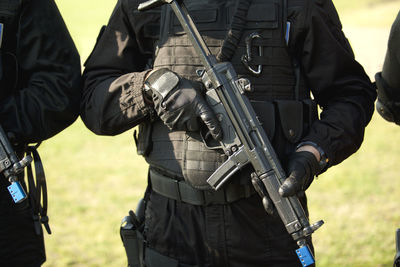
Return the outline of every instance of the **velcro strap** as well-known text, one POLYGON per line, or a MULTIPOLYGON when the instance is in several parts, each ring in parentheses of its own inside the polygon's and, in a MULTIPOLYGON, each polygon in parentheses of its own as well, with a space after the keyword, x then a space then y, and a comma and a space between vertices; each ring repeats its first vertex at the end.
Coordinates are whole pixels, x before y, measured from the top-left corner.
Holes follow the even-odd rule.
POLYGON ((247 198, 251 196, 255 193, 253 186, 249 185, 228 184, 225 188, 217 191, 205 191, 194 188, 184 181, 179 181, 163 175, 152 169, 150 169, 150 179, 152 190, 157 193, 168 198, 194 205, 208 206, 209 205, 218 205, 228 204, 244 198, 247 198))

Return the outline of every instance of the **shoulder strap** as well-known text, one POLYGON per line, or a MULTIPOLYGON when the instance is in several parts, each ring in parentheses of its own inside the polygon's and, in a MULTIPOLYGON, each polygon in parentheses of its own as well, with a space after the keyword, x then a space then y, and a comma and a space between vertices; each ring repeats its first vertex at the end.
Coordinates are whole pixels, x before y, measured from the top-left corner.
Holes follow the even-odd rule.
POLYGON ((251 4, 251 0, 239 0, 238 5, 237 3, 236 11, 233 18, 231 23, 230 28, 227 33, 227 35, 217 56, 217 60, 221 62, 224 61, 228 61, 231 59, 237 48, 241 38, 244 26, 246 21, 247 13, 251 4))

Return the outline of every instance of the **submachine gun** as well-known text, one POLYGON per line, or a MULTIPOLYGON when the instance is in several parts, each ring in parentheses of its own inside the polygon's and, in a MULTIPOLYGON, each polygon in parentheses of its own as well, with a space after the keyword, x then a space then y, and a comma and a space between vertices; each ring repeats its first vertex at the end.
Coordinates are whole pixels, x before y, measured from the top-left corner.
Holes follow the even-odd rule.
POLYGON ((288 232, 297 243, 299 247, 296 252, 303 266, 314 264, 314 258, 306 242, 306 237, 310 235, 323 224, 321 220, 311 226, 297 196, 289 197, 281 197, 277 191, 287 177, 269 140, 257 117, 249 99, 243 94, 251 85, 248 79, 239 79, 231 63, 227 62, 218 63, 215 57, 211 53, 197 29, 182 0, 150 0, 139 5, 138 10, 143 11, 166 4, 170 5, 200 58, 204 69, 197 72, 207 90, 206 95, 207 100, 215 113, 223 130, 223 138, 220 142, 220 146, 229 157, 206 181, 217 191, 235 172, 248 164, 252 165, 254 172, 251 176, 253 185, 258 193, 265 196, 269 196, 288 232))
POLYGON ((18 174, 24 171, 24 168, 28 166, 32 161, 32 157, 28 155, 23 158, 19 160, 17 155, 12 146, 6 134, 1 125, 0 126, 0 171, 4 176, 11 184, 11 185, 7 187, 8 190, 15 203, 19 203, 26 199, 27 195, 24 189, 21 185, 18 180, 18 174))

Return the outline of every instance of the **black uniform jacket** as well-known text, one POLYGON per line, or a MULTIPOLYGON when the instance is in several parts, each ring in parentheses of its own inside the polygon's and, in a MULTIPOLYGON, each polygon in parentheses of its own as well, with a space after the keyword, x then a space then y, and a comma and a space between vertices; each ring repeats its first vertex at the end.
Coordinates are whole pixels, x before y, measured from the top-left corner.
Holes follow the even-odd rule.
MULTIPOLYGON (((79 105, 81 94, 81 67, 79 55, 60 14, 53 0, 24 0, 16 2, 21 2, 13 23, 5 23, 1 50, 2 54, 3 78, 0 84, 0 122, 6 132, 13 132, 19 143, 31 143, 41 141, 54 135, 75 121, 79 114, 79 105)), ((6 11, 4 9, 0 11, 0 16, 6 11)))
MULTIPOLYGON (((310 132, 302 141, 312 141, 318 144, 328 156, 330 165, 338 164, 357 150, 363 141, 364 131, 373 113, 376 94, 367 75, 360 64, 356 62, 351 47, 342 31, 342 27, 332 1, 326 0, 312 0, 294 1, 288 0, 288 19, 292 25, 290 34, 289 49, 301 62, 301 69, 306 79, 307 84, 322 111, 320 120, 314 123, 310 132)), ((119 0, 114 10, 107 26, 87 62, 84 74, 84 90, 81 108, 82 118, 88 128, 100 135, 115 135, 133 127, 147 117, 152 108, 144 103, 141 91, 147 61, 153 52, 150 40, 145 37, 144 25, 151 24, 159 19, 157 13, 141 13, 137 11, 139 0, 119 0)))

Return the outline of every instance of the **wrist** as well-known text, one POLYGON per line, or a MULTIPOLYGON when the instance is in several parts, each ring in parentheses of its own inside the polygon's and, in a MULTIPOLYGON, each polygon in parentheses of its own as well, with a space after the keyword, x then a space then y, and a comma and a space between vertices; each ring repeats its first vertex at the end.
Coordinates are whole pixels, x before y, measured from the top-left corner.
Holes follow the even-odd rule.
POLYGON ((324 172, 327 167, 329 160, 326 154, 322 148, 315 143, 310 141, 306 141, 298 144, 296 148, 296 152, 305 151, 307 151, 313 153, 319 163, 320 169, 319 173, 324 172))
POLYGON ((153 69, 151 70, 149 70, 145 75, 143 84, 142 89, 143 98, 146 104, 152 105, 153 103, 152 95, 152 91, 147 81, 147 80, 155 70, 153 69))
POLYGON ((299 147, 296 149, 296 152, 300 152, 305 151, 312 153, 315 157, 318 162, 320 161, 321 157, 320 153, 314 146, 308 145, 304 145, 299 147))

